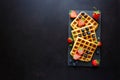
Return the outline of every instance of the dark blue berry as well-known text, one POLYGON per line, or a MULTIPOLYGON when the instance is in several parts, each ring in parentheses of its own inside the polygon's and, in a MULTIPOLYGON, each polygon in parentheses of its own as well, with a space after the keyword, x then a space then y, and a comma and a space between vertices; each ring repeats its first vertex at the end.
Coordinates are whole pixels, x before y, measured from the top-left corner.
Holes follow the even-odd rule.
POLYGON ((81 29, 82 32, 84 32, 84 29, 81 29))
POLYGON ((90 35, 90 32, 87 32, 88 35, 90 35))

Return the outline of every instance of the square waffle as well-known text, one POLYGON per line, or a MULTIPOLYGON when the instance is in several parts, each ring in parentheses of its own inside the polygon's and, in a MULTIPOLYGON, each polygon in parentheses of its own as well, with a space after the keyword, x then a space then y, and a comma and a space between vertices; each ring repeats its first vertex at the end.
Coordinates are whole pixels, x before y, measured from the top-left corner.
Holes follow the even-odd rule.
POLYGON ((93 26, 91 25, 89 25, 87 26, 73 30, 71 31, 74 41, 75 41, 78 36, 83 38, 84 39, 85 39, 92 42, 97 42, 96 34, 93 26))
POLYGON ((72 56, 77 53, 75 52, 79 49, 77 48, 83 48, 83 52, 84 52, 79 59, 80 61, 84 61, 87 62, 91 61, 93 55, 97 47, 97 44, 84 39, 80 37, 77 37, 72 49, 70 53, 71 57, 72 56))
MULTIPOLYGON (((76 29, 80 28, 78 25, 78 20, 82 18, 83 20, 84 18, 85 24, 86 25, 93 25, 93 28, 96 30, 98 26, 98 23, 91 17, 85 12, 83 11, 81 11, 78 15, 72 22, 70 25, 71 25, 72 29, 76 29)), ((84 26, 83 25, 83 27, 84 27, 84 26)))

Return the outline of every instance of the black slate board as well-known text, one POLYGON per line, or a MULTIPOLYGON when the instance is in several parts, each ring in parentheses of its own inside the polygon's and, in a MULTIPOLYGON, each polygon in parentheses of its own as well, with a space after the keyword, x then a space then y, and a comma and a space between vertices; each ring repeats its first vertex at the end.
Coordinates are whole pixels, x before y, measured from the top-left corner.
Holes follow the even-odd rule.
MULTIPOLYGON (((87 62, 77 61, 73 60, 72 55, 71 57, 70 53, 71 49, 73 48, 68 45, 68 66, 79 66, 92 67, 91 61, 93 60, 89 61, 91 62, 87 62)), ((100 36, 101 32, 101 15, 98 21, 97 20, 98 24, 98 27, 96 31, 96 33, 97 39, 101 41, 101 34, 100 36)), ((98 59, 100 62, 101 56, 100 47, 97 47, 97 48, 94 54, 93 55, 92 59, 98 59)), ((72 37, 71 31, 72 29, 70 25, 70 23, 74 20, 69 17, 69 21, 68 32, 68 37, 72 37)), ((84 11, 89 15, 92 17, 92 15, 93 11, 85 10, 75 10, 78 14, 82 11, 84 11)), ((101 13, 101 12, 100 11, 100 13, 101 13)))

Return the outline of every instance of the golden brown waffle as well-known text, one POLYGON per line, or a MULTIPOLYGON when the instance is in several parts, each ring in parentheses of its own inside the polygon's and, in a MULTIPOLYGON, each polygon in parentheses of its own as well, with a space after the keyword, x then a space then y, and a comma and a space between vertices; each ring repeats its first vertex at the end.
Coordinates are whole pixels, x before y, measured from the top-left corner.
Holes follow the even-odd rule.
POLYGON ((83 48, 84 52, 79 59, 80 61, 84 61, 87 62, 91 61, 91 59, 97 47, 97 46, 98 45, 93 42, 91 42, 80 37, 77 37, 77 38, 70 53, 71 57, 72 56, 77 53, 75 52, 79 49, 77 48, 83 48))
POLYGON ((91 25, 89 25, 87 26, 73 30, 71 31, 74 41, 75 41, 78 36, 83 38, 84 39, 85 39, 92 42, 97 42, 97 39, 95 31, 93 26, 91 25))
MULTIPOLYGON (((72 29, 76 29, 80 28, 78 25, 78 20, 82 18, 83 20, 84 18, 85 25, 93 25, 93 28, 96 30, 98 26, 98 23, 91 17, 85 12, 83 11, 81 11, 78 15, 72 22, 70 25, 71 25, 72 29)), ((83 25, 83 27, 84 27, 84 26, 83 25)))

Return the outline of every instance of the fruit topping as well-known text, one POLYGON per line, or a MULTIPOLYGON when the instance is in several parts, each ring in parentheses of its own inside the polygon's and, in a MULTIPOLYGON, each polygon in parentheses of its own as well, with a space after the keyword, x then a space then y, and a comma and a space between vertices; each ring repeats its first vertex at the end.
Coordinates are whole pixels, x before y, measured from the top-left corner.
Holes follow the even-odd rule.
POLYGON ((99 60, 95 59, 93 60, 92 61, 92 65, 95 67, 99 66, 99 62, 100 64, 99 60))
POLYGON ((73 41, 73 40, 70 36, 67 40, 67 41, 70 45, 73 41))
POLYGON ((74 10, 70 10, 69 14, 70 18, 76 18, 77 16, 77 12, 74 10))
POLYGON ((73 57, 74 60, 78 60, 81 56, 78 54, 74 54, 73 57))
POLYGON ((97 10, 94 6, 95 10, 92 15, 95 20, 98 20, 100 16, 100 12, 101 11, 97 10))
POLYGON ((85 26, 85 22, 83 18, 81 19, 79 19, 78 22, 78 27, 82 27, 85 26))

